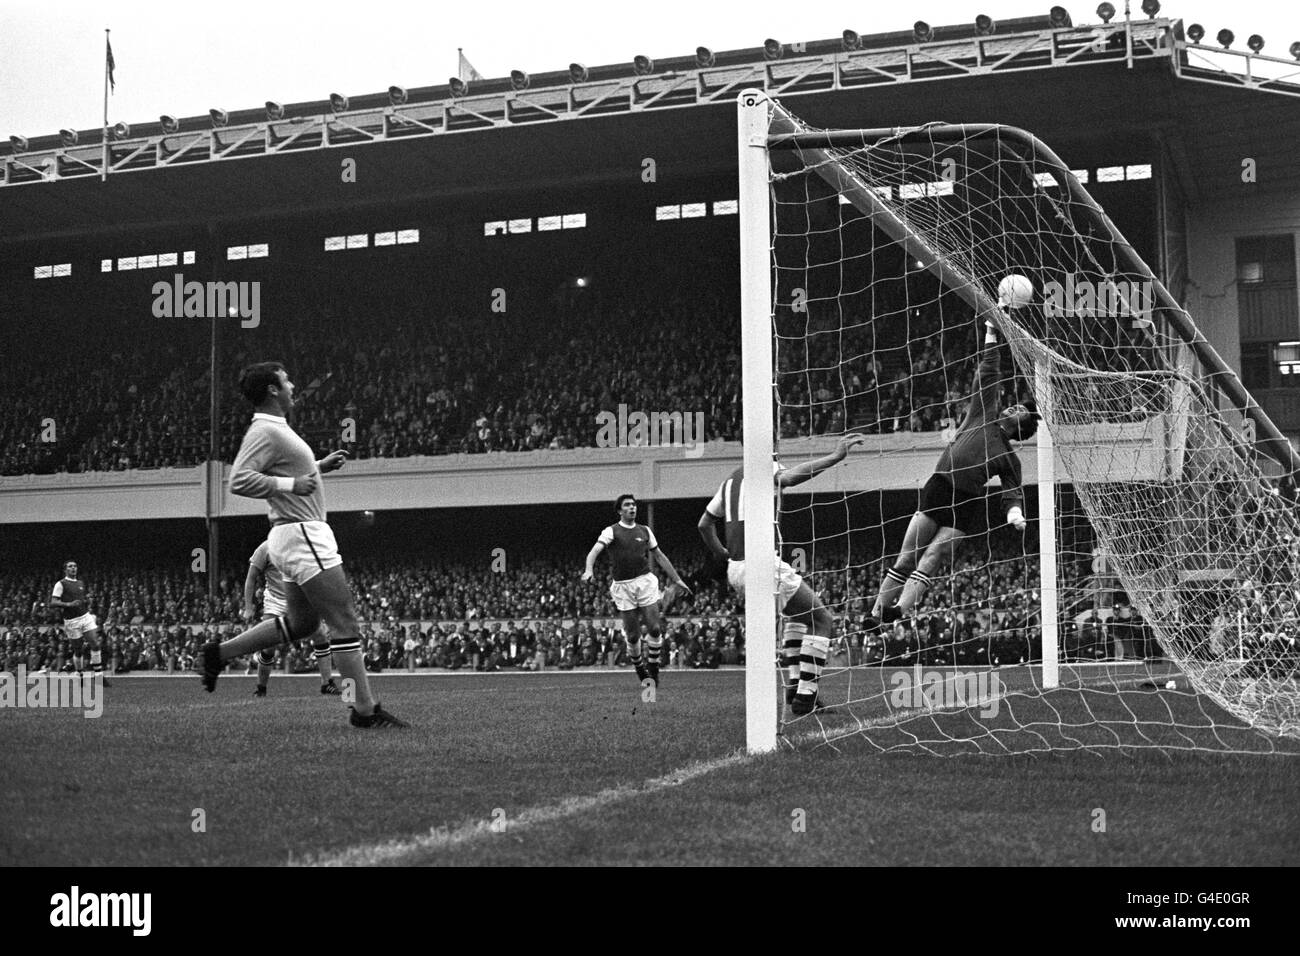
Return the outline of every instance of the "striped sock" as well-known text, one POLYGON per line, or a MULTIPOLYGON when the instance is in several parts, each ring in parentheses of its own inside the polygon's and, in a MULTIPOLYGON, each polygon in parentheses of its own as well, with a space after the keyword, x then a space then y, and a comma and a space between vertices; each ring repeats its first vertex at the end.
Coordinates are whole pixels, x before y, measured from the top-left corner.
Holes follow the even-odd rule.
POLYGON ((891 567, 885 574, 882 581, 876 607, 876 612, 882 612, 886 609, 894 606, 898 601, 899 592, 904 588, 907 579, 905 573, 896 567, 891 567))
POLYGON ((102 672, 102 659, 101 652, 96 649, 91 652, 90 656, 92 672, 102 672))
POLYGON ((662 638, 647 637, 645 641, 647 663, 657 666, 661 664, 661 658, 662 638))
POLYGON ((627 645, 628 655, 629 661, 635 666, 640 664, 641 660, 641 655, 640 651, 641 643, 639 639, 636 641, 629 641, 627 645))
POLYGON ((918 569, 913 571, 909 578, 897 605, 905 613, 910 613, 916 606, 931 584, 931 577, 918 569))
POLYGON ((800 676, 800 659, 801 649, 807 633, 807 626, 803 624, 787 621, 783 630, 782 665, 786 671, 782 682, 788 690, 793 690, 798 683, 800 676))
POLYGON ((800 656, 800 677, 797 690, 797 695, 815 697, 818 691, 819 680, 828 655, 830 638, 817 635, 805 637, 802 646, 800 656))

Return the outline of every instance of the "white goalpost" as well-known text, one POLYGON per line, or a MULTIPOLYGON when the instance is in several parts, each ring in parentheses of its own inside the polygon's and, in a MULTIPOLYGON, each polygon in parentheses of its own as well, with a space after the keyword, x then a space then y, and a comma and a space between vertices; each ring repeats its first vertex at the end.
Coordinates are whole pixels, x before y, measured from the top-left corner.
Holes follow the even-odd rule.
POLYGON ((777 685, 772 664, 776 646, 775 583, 776 579, 775 488, 771 479, 774 450, 771 409, 767 398, 772 392, 772 340, 770 320, 772 309, 769 256, 770 214, 768 187, 768 132, 767 97, 749 90, 740 96, 738 132, 741 281, 743 426, 745 477, 741 501, 745 516, 746 743, 751 754, 773 751, 777 744, 777 685))
POLYGON ((1300 754, 1300 516, 1271 488, 1269 476, 1300 471, 1300 458, 1081 184, 1046 145, 1023 131, 986 124, 830 131, 811 129, 761 90, 746 90, 737 98, 744 435, 746 742, 751 753, 808 742, 940 755, 1153 749, 1300 754), (985 528, 967 529, 907 621, 883 627, 866 616, 910 513, 892 489, 923 481, 968 402, 984 322, 1000 332, 1002 406, 1030 401, 1040 417, 1034 454, 1036 535, 1009 531, 991 487, 985 528), (843 656, 822 678, 828 710, 793 719, 778 706, 776 561, 783 546, 812 555, 803 576, 834 615, 843 656), (778 502, 771 465, 787 441, 803 450, 854 430, 873 437, 853 465, 893 476, 863 490, 778 502), (1095 551, 1105 554, 1127 612, 1092 625, 1102 576, 1089 577, 1095 551), (1027 277, 1033 297, 1006 308, 997 287, 1008 276, 1027 277), (1084 640, 1109 626, 1111 641, 1084 640))

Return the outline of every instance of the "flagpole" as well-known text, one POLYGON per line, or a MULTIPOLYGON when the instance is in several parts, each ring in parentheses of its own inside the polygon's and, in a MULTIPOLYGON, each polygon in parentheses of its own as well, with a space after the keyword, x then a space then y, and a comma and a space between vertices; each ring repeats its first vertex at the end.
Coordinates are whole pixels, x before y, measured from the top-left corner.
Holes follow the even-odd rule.
POLYGON ((101 182, 106 182, 106 178, 109 164, 108 131, 108 114, 109 74, 108 53, 110 41, 109 36, 110 30, 106 27, 106 52, 104 64, 104 104, 102 138, 102 155, 101 182))

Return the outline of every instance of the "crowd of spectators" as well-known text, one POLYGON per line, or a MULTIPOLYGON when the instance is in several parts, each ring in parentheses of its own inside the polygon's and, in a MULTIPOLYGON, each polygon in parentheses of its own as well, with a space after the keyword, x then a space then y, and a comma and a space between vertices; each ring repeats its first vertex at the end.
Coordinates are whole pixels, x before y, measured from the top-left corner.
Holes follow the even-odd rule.
MULTIPOLYGON (((249 414, 233 385, 239 367, 272 356, 288 363, 301 399, 294 426, 313 443, 345 446, 357 458, 562 449, 597 445, 597 414, 627 409, 703 415, 705 441, 740 439, 739 321, 735 303, 708 277, 635 296, 599 288, 540 291, 489 322, 463 308, 436 304, 418 287, 377 280, 362 301, 352 289, 305 277, 297 309, 247 330, 233 326, 220 339, 218 455, 232 461, 249 414)), ((190 467, 207 460, 209 445, 209 350, 205 323, 169 327, 164 335, 142 334, 139 311, 107 302, 100 318, 55 350, 34 332, 59 317, 37 315, 13 337, 0 365, 0 475, 190 467)), ((880 433, 941 430, 960 420, 969 391, 978 339, 972 314, 953 296, 910 304, 905 293, 886 285, 875 295, 873 314, 859 322, 834 318, 825 327, 778 340, 780 430, 783 438, 855 430, 880 433)), ((1008 377, 1008 402, 1016 394, 1008 377)))
MULTIPOLYGON (((357 561, 349 568, 367 664, 373 670, 437 668, 479 670, 621 666, 628 662, 622 629, 602 584, 581 582, 576 562, 552 554, 521 561, 509 571, 492 571, 463 562, 357 561)), ((1036 557, 993 535, 963 553, 950 576, 938 579, 923 600, 912 623, 876 632, 867 620, 885 563, 880 555, 869 557, 828 546, 813 552, 810 581, 837 618, 836 652, 838 663, 897 664, 926 663, 1009 664, 1040 659, 1036 557)), ((233 567, 221 575, 214 594, 207 593, 205 576, 152 568, 119 567, 88 578, 92 610, 99 619, 113 670, 188 671, 203 642, 242 628, 243 569, 233 567)), ((677 565, 695 591, 672 608, 667 633, 671 663, 685 667, 715 667, 743 662, 745 649, 742 606, 713 566, 685 559, 677 565)), ((6 668, 72 667, 70 654, 56 615, 45 607, 51 581, 32 575, 5 574, 0 576, 0 660, 6 668)), ((1064 651, 1067 660, 1111 657, 1118 631, 1099 621, 1085 628, 1066 621, 1064 651)), ((301 647, 282 651, 281 666, 291 670, 311 670, 309 651, 301 647)), ((1085 593, 1083 576, 1067 561, 1062 593, 1085 593)), ((1148 654, 1158 652, 1147 633, 1121 635, 1148 654)))

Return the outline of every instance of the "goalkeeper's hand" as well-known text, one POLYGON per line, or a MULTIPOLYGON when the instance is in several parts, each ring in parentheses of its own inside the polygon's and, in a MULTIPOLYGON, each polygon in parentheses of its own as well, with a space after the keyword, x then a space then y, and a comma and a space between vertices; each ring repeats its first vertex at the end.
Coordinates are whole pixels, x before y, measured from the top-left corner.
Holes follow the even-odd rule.
POLYGON ((990 321, 986 321, 985 325, 986 329, 985 342, 986 345, 997 344, 998 340, 997 330, 994 324, 990 321))
POLYGON ((1014 506, 1007 512, 1007 523, 1022 532, 1026 529, 1027 523, 1020 506, 1014 506))

